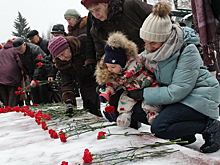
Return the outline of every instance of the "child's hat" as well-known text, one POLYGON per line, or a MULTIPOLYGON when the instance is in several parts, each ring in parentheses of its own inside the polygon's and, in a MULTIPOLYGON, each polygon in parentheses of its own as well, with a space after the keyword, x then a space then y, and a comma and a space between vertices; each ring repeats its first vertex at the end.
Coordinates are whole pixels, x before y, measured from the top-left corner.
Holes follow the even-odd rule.
POLYGON ((117 64, 118 64, 123 68, 125 67, 127 59, 127 57, 125 53, 125 50, 119 47, 119 48, 112 47, 108 45, 106 45, 104 49, 105 51, 104 63, 117 64))

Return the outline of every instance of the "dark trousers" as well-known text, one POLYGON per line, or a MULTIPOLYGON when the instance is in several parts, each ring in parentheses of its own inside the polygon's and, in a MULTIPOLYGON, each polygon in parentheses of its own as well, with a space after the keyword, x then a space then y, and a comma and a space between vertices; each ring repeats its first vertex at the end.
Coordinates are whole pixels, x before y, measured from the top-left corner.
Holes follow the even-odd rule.
POLYGON ((90 82, 82 83, 80 85, 80 91, 82 98, 83 102, 83 106, 84 108, 89 110, 89 112, 95 115, 100 116, 101 116, 100 107, 99 95, 96 93, 96 89, 97 85, 95 81, 91 82, 90 80, 90 82))
POLYGON ((33 104, 44 104, 51 103, 50 97, 51 93, 51 91, 49 89, 48 84, 44 84, 46 85, 35 86, 37 87, 31 88, 31 92, 33 104))
POLYGON ((16 95, 15 92, 16 90, 17 92, 17 87, 13 86, 11 86, 0 84, 0 90, 1 96, 3 100, 3 104, 6 106, 14 107, 18 105, 20 95, 16 95))
MULTIPOLYGON (((167 105, 155 119, 151 126, 151 132, 155 134, 157 137, 165 139, 175 139, 189 136, 194 135, 197 133, 202 133, 209 119, 210 118, 206 116, 189 107, 185 105, 180 103, 175 103, 177 104, 167 105)), ((142 104, 138 103, 134 106, 132 117, 133 119, 143 123, 147 124, 146 115, 144 111, 142 110, 141 105, 142 104)))

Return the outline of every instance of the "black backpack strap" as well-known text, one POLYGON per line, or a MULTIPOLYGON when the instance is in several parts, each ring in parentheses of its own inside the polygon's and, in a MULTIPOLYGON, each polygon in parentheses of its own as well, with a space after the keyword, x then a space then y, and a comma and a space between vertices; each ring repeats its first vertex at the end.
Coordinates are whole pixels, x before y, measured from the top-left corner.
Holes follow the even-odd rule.
POLYGON ((177 64, 182 53, 185 48, 186 47, 190 44, 188 43, 184 43, 182 47, 180 48, 179 55, 177 58, 177 64))

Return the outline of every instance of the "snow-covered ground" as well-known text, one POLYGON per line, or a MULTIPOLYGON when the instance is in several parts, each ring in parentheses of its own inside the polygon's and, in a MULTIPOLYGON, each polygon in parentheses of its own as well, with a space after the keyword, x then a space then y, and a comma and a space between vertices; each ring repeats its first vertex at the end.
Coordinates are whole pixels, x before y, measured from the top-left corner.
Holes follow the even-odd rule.
MULTIPOLYGON (((40 125, 37 124, 34 119, 28 116, 23 116, 23 113, 11 112, 0 114, 0 165, 61 165, 62 161, 68 162, 68 165, 78 165, 83 163, 82 157, 86 148, 93 154, 99 154, 128 149, 130 147, 139 147, 148 144, 154 144, 155 142, 159 142, 163 143, 168 141, 166 141, 155 137, 151 135, 145 135, 141 136, 133 135, 128 136, 120 135, 115 135, 107 136, 107 138, 98 140, 97 137, 98 132, 104 131, 108 134, 109 132, 113 134, 122 134, 126 132, 136 134, 142 132, 149 132, 149 126, 141 124, 143 125, 138 131, 131 128, 122 128, 115 126, 111 126, 81 134, 78 136, 72 136, 67 138, 67 142, 62 142, 58 139, 52 139, 49 135, 48 130, 43 130, 40 125)), ((199 152, 199 148, 204 142, 201 136, 197 134, 197 141, 190 145, 184 147, 176 144, 161 146, 154 149, 144 148, 142 152, 165 150, 169 149, 178 151, 171 154, 168 154, 164 157, 153 157, 121 163, 121 164, 138 165, 205 165, 220 165, 220 151, 210 154, 204 154, 199 152)), ((112 164, 109 162, 102 162, 101 165, 107 165, 112 164)), ((58 130, 58 126, 50 126, 48 127, 58 130)), ((106 124, 112 124, 105 121, 102 126, 106 124)), ((114 159, 120 156, 113 155, 114 159)), ((92 115, 84 115, 90 117, 92 115)))

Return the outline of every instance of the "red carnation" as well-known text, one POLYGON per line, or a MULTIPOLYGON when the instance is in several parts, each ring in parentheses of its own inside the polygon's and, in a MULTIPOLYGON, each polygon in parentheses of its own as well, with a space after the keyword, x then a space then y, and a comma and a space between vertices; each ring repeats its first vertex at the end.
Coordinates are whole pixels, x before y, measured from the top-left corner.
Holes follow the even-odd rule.
POLYGON ((35 116, 35 120, 38 125, 42 124, 41 123, 41 118, 37 116, 36 118, 35 116))
POLYGON ((64 161, 62 161, 61 165, 68 165, 68 162, 64 161))
POLYGON ((17 88, 19 92, 20 91, 23 89, 20 87, 17 88))
POLYGON ((113 113, 115 111, 115 107, 113 106, 106 106, 105 108, 105 112, 109 113, 113 113))
POLYGON ((37 64, 40 68, 42 66, 42 62, 38 62, 37 64))
POLYGON ((91 151, 90 153, 88 149, 85 149, 84 152, 84 156, 81 158, 84 160, 83 164, 92 163, 93 157, 92 159, 91 151))
POLYGON ((52 137, 53 132, 56 132, 52 129, 48 129, 50 130, 48 131, 50 135, 51 139, 52 137))
POLYGON ((55 139, 59 138, 57 133, 54 131, 51 136, 51 137, 55 139))
POLYGON ((61 132, 60 130, 59 135, 61 142, 66 142, 67 140, 65 139, 67 139, 65 134, 62 130, 61 132))
POLYGON ((49 120, 53 117, 50 116, 52 115, 44 114, 42 115, 42 119, 49 120))
POLYGON ((39 60, 43 59, 43 55, 39 55, 38 58, 39 60))
POLYGON ((16 95, 20 95, 22 93, 19 91, 15 91, 15 92, 16 95))
POLYGON ((105 139, 106 135, 105 137, 106 132, 101 131, 99 132, 98 133, 97 139, 99 140, 100 139, 105 139))
POLYGON ((40 84, 39 83, 39 81, 37 80, 35 80, 36 85, 40 84))
POLYGON ((45 121, 42 121, 41 125, 42 123, 42 129, 44 130, 48 130, 47 125, 45 121))

